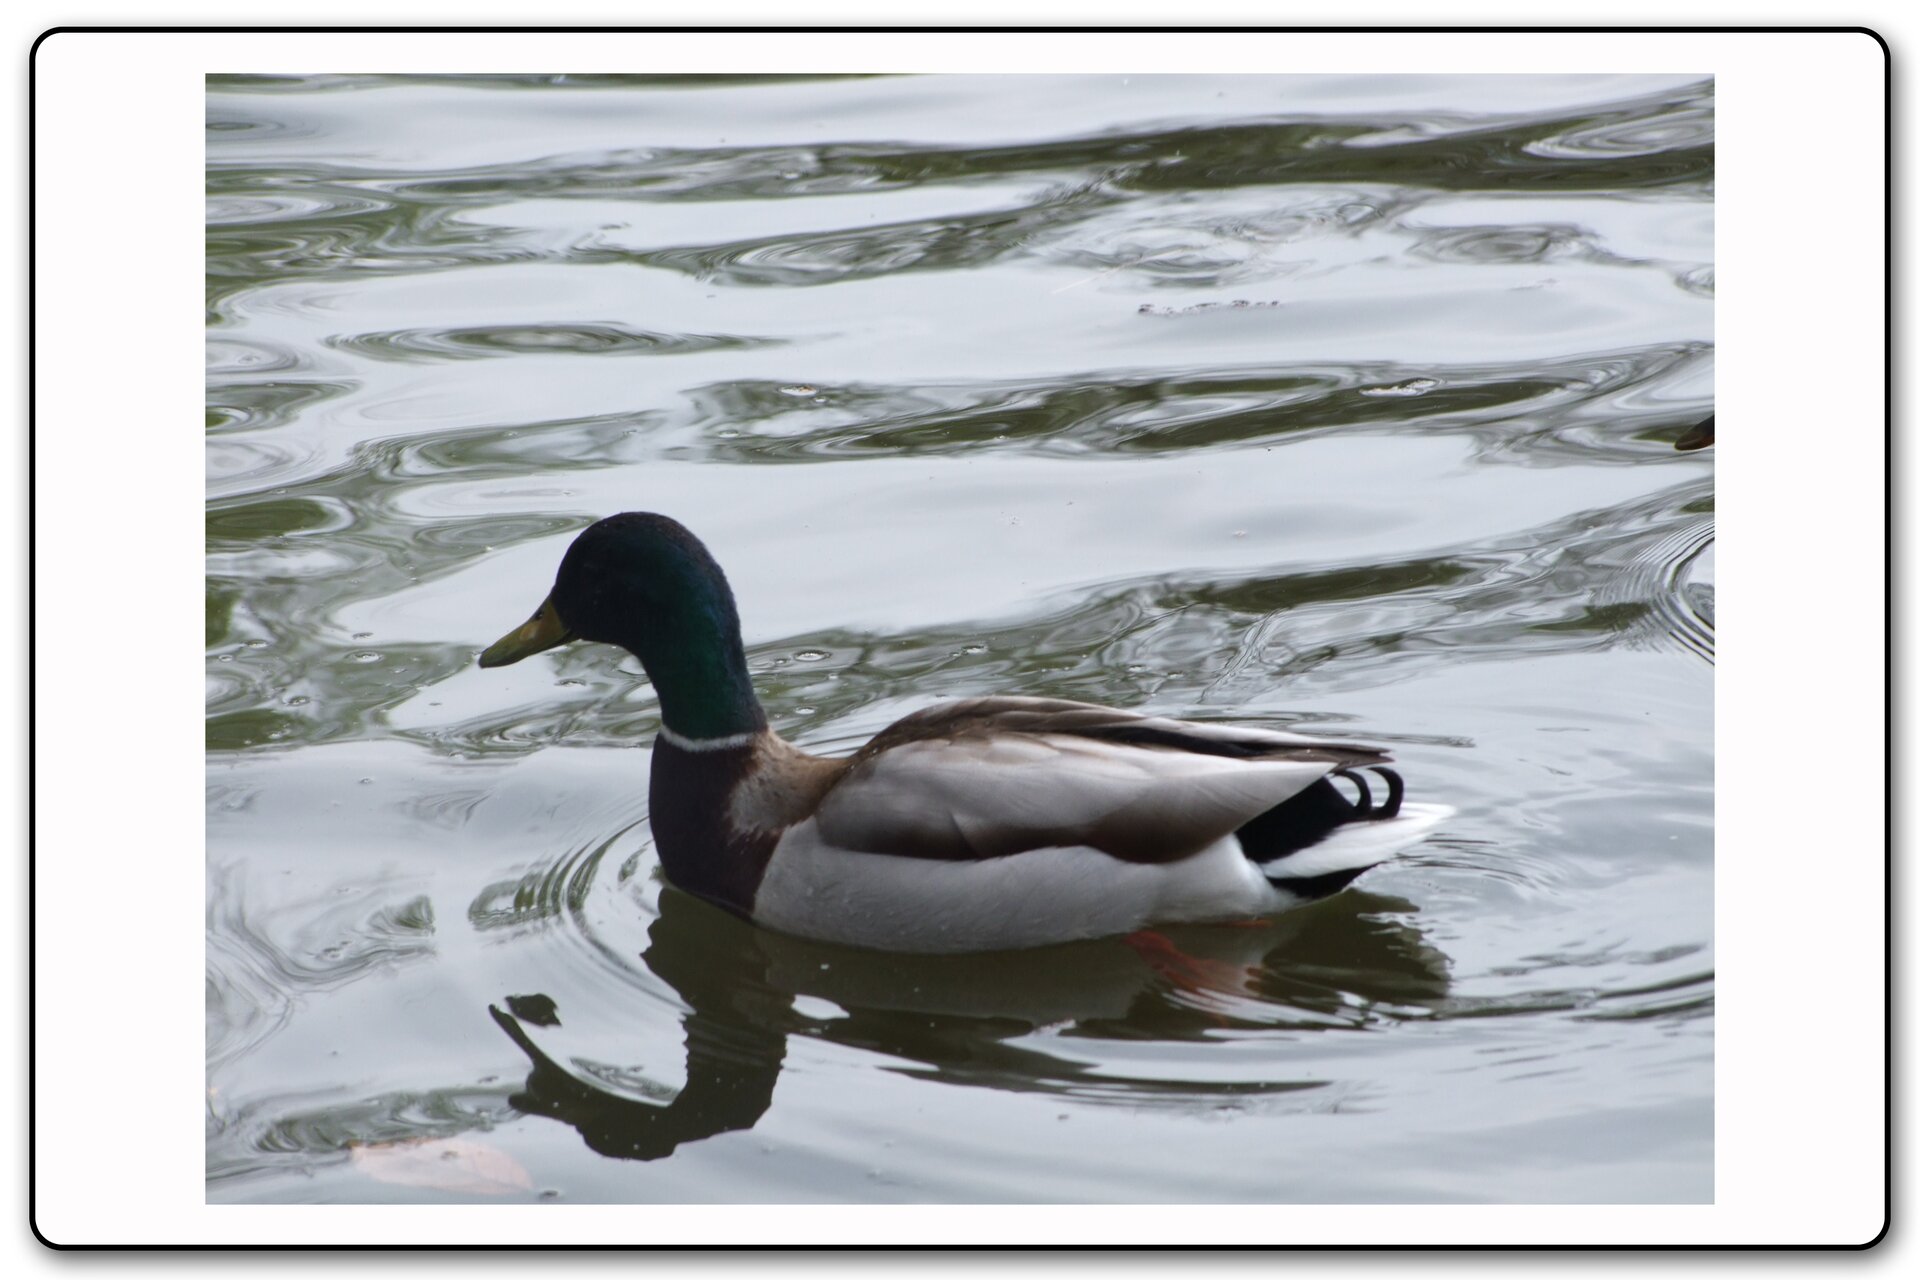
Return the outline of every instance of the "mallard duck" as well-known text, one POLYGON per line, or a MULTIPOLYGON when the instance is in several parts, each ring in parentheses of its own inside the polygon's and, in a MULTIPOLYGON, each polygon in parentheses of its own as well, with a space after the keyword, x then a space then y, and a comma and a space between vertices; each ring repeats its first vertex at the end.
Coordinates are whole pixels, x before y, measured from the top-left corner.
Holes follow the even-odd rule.
POLYGON ((1681 451, 1694 451, 1713 445, 1715 441, 1714 415, 1710 415, 1707 419, 1695 424, 1686 430, 1675 442, 1674 448, 1681 451))
POLYGON ((1130 932, 1150 925, 1259 918, 1333 894, 1428 830, 1450 811, 1409 802, 1384 750, 1266 729, 1184 721, 1049 697, 991 696, 938 704, 905 716, 848 757, 822 758, 795 748, 772 731, 750 681, 733 594, 709 549, 677 521, 654 513, 623 513, 584 529, 565 554, 551 592, 529 620, 480 654, 481 667, 500 667, 572 640, 619 644, 639 658, 657 694, 662 722, 651 753, 650 824, 666 879, 678 888, 774 930, 858 947, 929 953, 1013 949, 1130 932))

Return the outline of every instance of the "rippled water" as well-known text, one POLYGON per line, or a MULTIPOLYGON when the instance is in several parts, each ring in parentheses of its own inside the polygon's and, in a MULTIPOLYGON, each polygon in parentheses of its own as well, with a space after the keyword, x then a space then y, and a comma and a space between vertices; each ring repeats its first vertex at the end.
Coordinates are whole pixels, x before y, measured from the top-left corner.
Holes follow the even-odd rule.
POLYGON ((214 1200, 1705 1201, 1712 1189, 1713 452, 1673 447, 1713 407, 1712 84, 1678 77, 586 78, 220 77, 207 93, 208 1197, 214 1200), (1028 691, 1391 743, 1416 794, 1459 809, 1433 840, 1327 902, 1270 921, 1002 955, 897 959, 773 936, 662 887, 647 827, 645 775, 657 704, 632 657, 579 645, 497 672, 472 659, 540 600, 572 532, 620 509, 666 510, 706 538, 735 581, 758 685, 776 728, 813 750, 843 749, 939 696, 1028 691))

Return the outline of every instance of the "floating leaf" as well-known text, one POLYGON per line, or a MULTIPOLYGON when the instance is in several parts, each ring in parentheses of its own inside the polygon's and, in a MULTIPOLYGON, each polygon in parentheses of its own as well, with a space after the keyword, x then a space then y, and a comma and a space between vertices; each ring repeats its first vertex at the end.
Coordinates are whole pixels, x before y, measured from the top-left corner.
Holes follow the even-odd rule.
POLYGON ((432 1188, 455 1194, 478 1195, 505 1195, 534 1189, 530 1174, 515 1160, 497 1147, 469 1139, 441 1139, 422 1138, 394 1142, 350 1145, 352 1163, 374 1179, 392 1184, 432 1188))

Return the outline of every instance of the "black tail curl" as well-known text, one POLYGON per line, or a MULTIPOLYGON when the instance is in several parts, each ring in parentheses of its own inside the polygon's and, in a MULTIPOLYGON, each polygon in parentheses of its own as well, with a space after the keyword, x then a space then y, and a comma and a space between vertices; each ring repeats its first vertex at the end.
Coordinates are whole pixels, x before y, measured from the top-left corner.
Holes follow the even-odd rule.
POLYGON ((1367 766, 1366 771, 1375 773, 1387 783, 1388 793, 1386 804, 1376 811, 1373 805, 1371 789, 1360 773, 1343 766, 1332 771, 1330 776, 1341 777, 1351 782, 1359 789, 1353 819, 1379 820, 1395 817, 1399 813, 1405 792, 1404 781, 1396 771, 1383 766, 1367 766))
POLYGON ((1264 867, 1319 842, 1338 827, 1357 821, 1387 820, 1399 815, 1406 790, 1403 778, 1393 769, 1376 765, 1359 770, 1341 765, 1297 794, 1240 827, 1236 833, 1249 859, 1264 867), (1387 787, 1384 803, 1375 804, 1373 790, 1362 772, 1377 774, 1387 787), (1333 781, 1336 777, 1352 784, 1358 792, 1355 798, 1349 799, 1333 781))

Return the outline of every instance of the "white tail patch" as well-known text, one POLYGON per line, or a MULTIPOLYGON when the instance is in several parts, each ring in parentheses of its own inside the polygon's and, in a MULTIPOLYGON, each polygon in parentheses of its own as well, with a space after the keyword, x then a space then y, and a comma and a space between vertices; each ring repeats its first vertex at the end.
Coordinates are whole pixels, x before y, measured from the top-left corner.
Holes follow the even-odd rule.
POLYGON ((1318 843, 1260 866, 1263 873, 1282 884, 1286 878, 1303 878, 1376 865, 1415 842, 1455 811, 1448 805, 1407 802, 1394 818, 1354 821, 1341 826, 1318 843))

